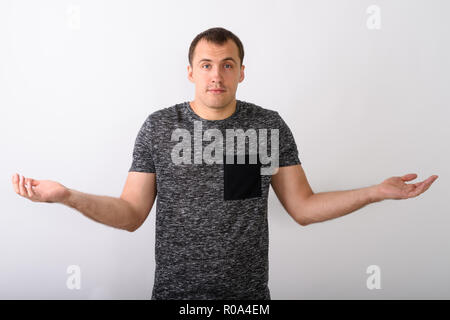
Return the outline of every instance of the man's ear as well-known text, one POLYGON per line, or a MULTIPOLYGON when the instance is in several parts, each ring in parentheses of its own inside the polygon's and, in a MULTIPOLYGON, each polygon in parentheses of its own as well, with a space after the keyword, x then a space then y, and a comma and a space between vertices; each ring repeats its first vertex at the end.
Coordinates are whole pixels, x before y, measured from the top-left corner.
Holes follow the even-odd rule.
POLYGON ((194 83, 193 74, 192 76, 193 71, 192 67, 189 65, 187 66, 188 76, 188 80, 193 83, 194 83))
POLYGON ((245 65, 242 65, 241 68, 240 72, 240 76, 239 83, 243 81, 245 77, 244 71, 245 67, 245 65))

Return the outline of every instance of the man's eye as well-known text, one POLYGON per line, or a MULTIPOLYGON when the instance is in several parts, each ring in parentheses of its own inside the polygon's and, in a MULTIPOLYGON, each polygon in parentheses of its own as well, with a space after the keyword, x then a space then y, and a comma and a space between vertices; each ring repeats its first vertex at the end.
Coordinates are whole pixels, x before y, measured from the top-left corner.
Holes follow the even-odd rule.
MULTIPOLYGON (((226 64, 225 67, 229 66, 228 67, 228 69, 232 68, 232 65, 230 64, 226 64)), ((208 64, 205 65, 203 65, 202 68, 211 66, 208 64)))

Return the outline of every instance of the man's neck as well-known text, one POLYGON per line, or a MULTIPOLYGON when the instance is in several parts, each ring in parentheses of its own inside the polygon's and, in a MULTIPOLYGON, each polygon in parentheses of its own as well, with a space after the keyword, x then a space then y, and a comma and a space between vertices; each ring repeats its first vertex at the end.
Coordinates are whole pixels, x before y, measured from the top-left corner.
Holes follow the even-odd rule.
POLYGON ((209 107, 202 104, 195 100, 190 102, 190 105, 193 111, 200 117, 207 120, 222 120, 227 118, 231 116, 235 112, 236 108, 236 99, 233 99, 229 104, 223 107, 209 107))

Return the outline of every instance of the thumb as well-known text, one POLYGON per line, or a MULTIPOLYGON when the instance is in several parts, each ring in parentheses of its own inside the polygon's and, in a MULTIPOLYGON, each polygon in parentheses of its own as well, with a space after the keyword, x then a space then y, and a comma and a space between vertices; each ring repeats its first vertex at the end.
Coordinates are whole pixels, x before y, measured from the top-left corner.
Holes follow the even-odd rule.
POLYGON ((35 179, 29 178, 28 180, 31 186, 38 186, 40 183, 40 181, 35 179))
POLYGON ((417 176, 417 174, 413 173, 409 173, 411 174, 407 174, 401 177, 402 180, 405 181, 409 181, 415 179, 417 176))

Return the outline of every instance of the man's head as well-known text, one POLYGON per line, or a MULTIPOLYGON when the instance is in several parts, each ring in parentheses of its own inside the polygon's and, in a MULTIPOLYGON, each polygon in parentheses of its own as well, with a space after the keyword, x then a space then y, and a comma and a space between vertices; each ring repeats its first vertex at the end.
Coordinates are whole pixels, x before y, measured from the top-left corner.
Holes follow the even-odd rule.
POLYGON ((189 51, 188 79, 195 84, 195 100, 208 107, 219 108, 227 106, 234 100, 238 84, 244 80, 244 70, 245 66, 243 65, 244 51, 243 46, 238 37, 228 30, 221 28, 211 28, 197 35, 192 42, 189 51), (223 92, 217 93, 210 90, 222 88, 223 92))

